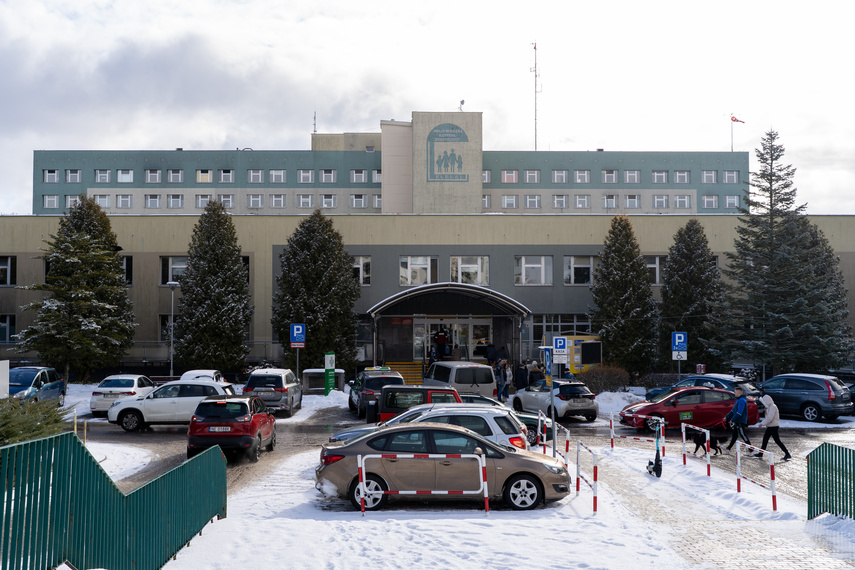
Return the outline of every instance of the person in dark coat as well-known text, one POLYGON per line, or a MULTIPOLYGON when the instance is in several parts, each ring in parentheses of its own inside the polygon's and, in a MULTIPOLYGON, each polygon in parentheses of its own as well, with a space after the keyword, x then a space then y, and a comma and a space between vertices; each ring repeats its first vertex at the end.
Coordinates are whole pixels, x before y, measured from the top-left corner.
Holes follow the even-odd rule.
POLYGON ((531 370, 530 370, 528 379, 529 385, 533 384, 536 382, 545 378, 544 374, 539 367, 537 361, 533 361, 531 370))
POLYGON ((515 386, 517 391, 524 390, 528 385, 528 371, 524 363, 520 362, 515 372, 514 377, 515 386))
POLYGON ((725 417, 725 420, 731 422, 733 433, 732 438, 726 449, 730 451, 735 444, 738 438, 742 438, 746 444, 751 445, 745 431, 748 421, 748 411, 747 400, 743 393, 743 388, 738 385, 734 387, 734 392, 736 399, 732 409, 725 417))

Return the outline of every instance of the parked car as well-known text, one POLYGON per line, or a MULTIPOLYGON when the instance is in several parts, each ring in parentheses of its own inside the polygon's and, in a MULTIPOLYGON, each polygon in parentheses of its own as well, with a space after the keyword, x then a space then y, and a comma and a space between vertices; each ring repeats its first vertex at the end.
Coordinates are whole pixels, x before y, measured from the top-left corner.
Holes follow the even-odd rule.
POLYGON ((489 366, 482 364, 466 361, 441 361, 432 363, 423 379, 423 384, 429 385, 452 386, 460 393, 472 393, 490 396, 495 396, 497 388, 493 371, 489 366))
POLYGON ((268 408, 274 411, 284 411, 289 418, 295 410, 302 407, 302 383, 298 381, 296 375, 289 369, 266 368, 253 371, 248 378, 242 393, 260 396, 268 408))
POLYGON ((262 448, 272 452, 276 445, 275 416, 259 396, 245 395, 223 395, 209 396, 200 401, 191 419, 188 430, 187 457, 190 458, 203 450, 216 445, 224 451, 242 451, 251 462, 257 462, 262 448))
POLYGON ((751 398, 759 398, 761 391, 748 380, 741 377, 728 374, 721 374, 711 373, 709 374, 692 374, 670 386, 662 386, 653 388, 647 391, 645 399, 649 401, 655 396, 674 388, 701 386, 723 389, 733 391, 736 385, 740 385, 745 396, 751 398))
POLYGON ((550 392, 553 392, 552 400, 555 407, 555 418, 563 418, 582 415, 589 423, 595 420, 599 412, 599 407, 594 395, 583 382, 553 380, 552 390, 547 384, 547 380, 543 379, 535 382, 524 389, 516 392, 513 396, 512 405, 515 410, 534 412, 541 411, 551 418, 550 392))
POLYGON ((90 400, 90 410, 93 415, 106 416, 107 412, 114 402, 122 398, 138 396, 144 396, 155 389, 155 383, 147 377, 142 375, 123 374, 109 376, 103 379, 93 391, 90 400))
MULTIPOLYGON (((534 445, 538 438, 538 420, 539 416, 535 413, 514 410, 516 417, 525 425, 528 430, 528 439, 530 444, 534 445)), ((485 404, 506 408, 505 404, 493 398, 485 396, 473 394, 460 394, 461 399, 464 403, 485 404)), ((551 418, 545 418, 544 421, 546 425, 546 441, 553 439, 553 427, 551 418)), ((541 425, 541 431, 544 429, 541 425)))
POLYGON ((376 406, 370 406, 368 415, 366 414, 368 423, 373 423, 385 421, 413 406, 426 403, 447 402, 462 402, 456 388, 446 387, 415 385, 387 385, 382 388, 380 397, 376 402, 376 406))
POLYGON ((136 431, 152 425, 189 424, 199 402, 204 398, 211 395, 236 394, 232 384, 207 380, 179 380, 164 384, 145 396, 118 400, 108 409, 107 417, 108 422, 120 425, 126 431, 136 431))
POLYGON ((21 400, 41 401, 46 400, 56 400, 59 407, 64 406, 67 389, 65 381, 54 368, 44 367, 16 367, 9 370, 9 393, 10 397, 21 400))
POLYGON ((356 411, 359 418, 365 417, 368 402, 376 401, 382 387, 386 385, 405 385, 402 375, 388 367, 371 367, 360 372, 355 379, 349 382, 350 390, 348 404, 351 411, 356 411))
POLYGON ((848 368, 848 369, 829 370, 828 374, 836 377, 852 391, 855 390, 855 369, 848 368))
POLYGON ((852 415, 854 410, 850 389, 835 376, 800 373, 791 373, 774 376, 761 385, 761 391, 771 396, 782 415, 798 415, 808 421, 815 422, 823 417, 832 420, 842 415, 852 415))
MULTIPOLYGON (((654 432, 658 423, 651 419, 635 417, 631 414, 664 418, 667 427, 679 427, 682 422, 703 428, 724 427, 724 417, 732 410, 736 397, 734 393, 724 389, 701 387, 690 388, 676 388, 655 396, 651 401, 643 401, 627 405, 620 413, 620 423, 633 427, 645 428, 654 432)), ((759 416, 756 401, 748 400, 748 425, 757 423, 759 416)))
POLYGON ((226 381, 223 375, 219 370, 205 369, 199 369, 195 370, 190 370, 185 372, 180 376, 179 380, 183 381, 190 380, 210 380, 216 382, 224 382, 226 381))
MULTIPOLYGON (((571 491, 571 477, 560 460, 542 454, 500 446, 469 430, 458 426, 425 422, 388 426, 343 444, 327 443, 322 446, 320 462, 315 472, 316 488, 329 492, 333 490, 338 497, 347 498, 355 508, 360 508, 361 493, 357 471, 357 456, 371 454, 484 454, 486 461, 485 473, 489 498, 501 499, 513 509, 522 510, 532 509, 545 502, 563 498, 571 491)), ((447 491, 477 491, 482 485, 479 470, 473 458, 401 459, 385 457, 366 461, 364 468, 366 492, 365 509, 372 510, 382 508, 390 498, 389 494, 369 494, 378 491, 430 490, 447 491)), ((438 496, 444 499, 477 498, 482 495, 436 495, 418 494, 419 501, 438 496)), ((394 495, 397 500, 407 496, 394 495)))

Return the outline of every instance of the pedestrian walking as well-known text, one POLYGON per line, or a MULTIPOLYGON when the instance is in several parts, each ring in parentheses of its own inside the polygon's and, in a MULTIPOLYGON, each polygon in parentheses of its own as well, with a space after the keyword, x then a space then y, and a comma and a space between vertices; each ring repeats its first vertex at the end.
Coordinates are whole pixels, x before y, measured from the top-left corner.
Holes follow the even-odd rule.
POLYGON ((512 369, 510 364, 506 359, 504 366, 505 381, 501 395, 502 395, 502 401, 507 402, 509 398, 509 386, 514 382, 514 377, 512 369))
POLYGON ((496 393, 497 399, 501 400, 504 387, 505 383, 505 372, 504 367, 507 361, 501 358, 496 365, 493 371, 496 383, 496 393))
POLYGON ((731 411, 725 416, 725 420, 730 421, 733 430, 732 439, 726 448, 729 452, 735 444, 738 438, 742 438, 745 443, 750 445, 750 441, 745 432, 747 425, 748 417, 747 400, 743 394, 743 390, 741 386, 737 385, 734 389, 736 400, 731 411))
POLYGON ((524 390, 528 385, 528 371, 525 364, 522 362, 520 362, 517 369, 514 374, 515 382, 515 387, 517 392, 524 390))
MULTIPOLYGON (((764 419, 757 425, 766 428, 763 437, 761 448, 765 451, 770 438, 772 438, 785 454, 781 461, 791 460, 791 456, 788 450, 782 442, 779 435, 780 419, 779 411, 771 396, 767 394, 760 397, 765 407, 765 414, 764 419)), ((759 452, 754 456, 759 457, 763 457, 763 453, 759 452)))

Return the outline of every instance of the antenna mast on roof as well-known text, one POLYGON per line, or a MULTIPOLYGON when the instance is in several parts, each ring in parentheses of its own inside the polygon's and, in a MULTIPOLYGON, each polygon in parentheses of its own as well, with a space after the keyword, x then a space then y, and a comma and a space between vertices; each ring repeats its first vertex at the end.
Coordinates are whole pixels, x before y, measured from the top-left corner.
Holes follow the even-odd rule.
POLYGON ((532 43, 534 50, 534 66, 529 70, 534 73, 534 150, 537 151, 537 107, 538 85, 538 81, 539 75, 537 69, 537 59, 536 42, 532 43))
POLYGON ((316 110, 313 114, 313 133, 317 133, 317 127, 316 114, 316 110))

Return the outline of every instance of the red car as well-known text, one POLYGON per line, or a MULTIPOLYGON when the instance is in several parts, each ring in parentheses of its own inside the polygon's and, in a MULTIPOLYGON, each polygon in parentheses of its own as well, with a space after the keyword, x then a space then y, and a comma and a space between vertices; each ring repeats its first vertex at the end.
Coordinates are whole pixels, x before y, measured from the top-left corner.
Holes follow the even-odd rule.
POLYGON ((212 395, 200 401, 191 420, 188 431, 187 457, 190 458, 207 448, 217 445, 224 451, 242 451, 251 462, 258 462, 262 447, 272 452, 276 444, 275 416, 260 397, 249 395, 212 395))
MULTIPOLYGON (((678 427, 682 422, 704 428, 723 426, 724 417, 732 410, 736 397, 733 392, 721 389, 708 388, 696 386, 672 389, 655 396, 649 401, 644 401, 628 405, 620 413, 620 422, 625 425, 655 431, 655 421, 630 416, 626 414, 637 414, 647 416, 657 416, 665 419, 667 427, 678 427)), ((747 403, 748 425, 757 423, 759 416, 756 402, 749 398, 747 403)))

